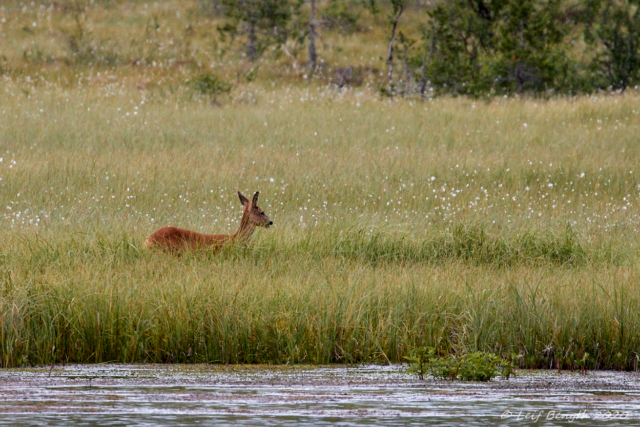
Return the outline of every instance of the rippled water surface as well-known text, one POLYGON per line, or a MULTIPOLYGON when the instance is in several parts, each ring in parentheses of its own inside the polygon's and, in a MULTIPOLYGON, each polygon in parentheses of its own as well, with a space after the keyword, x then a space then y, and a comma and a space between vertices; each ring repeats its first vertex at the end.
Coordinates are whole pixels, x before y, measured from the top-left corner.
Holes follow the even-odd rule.
POLYGON ((0 425, 24 426, 31 425, 114 425, 292 425, 574 425, 640 425, 640 373, 590 372, 585 376, 567 372, 522 371, 516 379, 492 381, 488 383, 421 381, 405 373, 402 366, 226 366, 196 365, 73 365, 62 367, 0 370, 0 425))

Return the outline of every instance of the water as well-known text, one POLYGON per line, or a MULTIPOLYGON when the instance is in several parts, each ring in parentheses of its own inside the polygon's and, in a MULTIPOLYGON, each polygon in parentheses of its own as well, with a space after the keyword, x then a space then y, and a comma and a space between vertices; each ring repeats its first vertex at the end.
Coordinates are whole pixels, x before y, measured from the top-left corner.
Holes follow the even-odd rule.
POLYGON ((463 425, 640 425, 640 373, 590 372, 586 375, 545 371, 523 372, 516 378, 483 383, 419 380, 405 373, 403 366, 232 366, 190 365, 106 365, 71 365, 63 367, 0 370, 0 425, 23 426, 43 425, 56 426, 75 426, 229 425, 266 426, 333 425, 372 425, 415 426, 428 424, 444 426, 463 425))

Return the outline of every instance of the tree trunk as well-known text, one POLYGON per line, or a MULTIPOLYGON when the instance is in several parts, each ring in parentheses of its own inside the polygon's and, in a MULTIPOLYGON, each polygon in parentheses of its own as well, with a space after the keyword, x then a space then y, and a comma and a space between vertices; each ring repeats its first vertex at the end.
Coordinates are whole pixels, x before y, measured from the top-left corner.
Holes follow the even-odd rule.
POLYGON ((388 71, 387 76, 387 81, 388 91, 389 95, 393 95, 392 85, 393 79, 393 54, 397 28, 398 22, 404 10, 404 5, 402 5, 397 12, 393 19, 390 40, 388 47, 387 60, 388 71))
MULTIPOLYGON (((421 101, 424 102, 426 95, 426 85, 427 81, 426 76, 426 64, 424 52, 422 58, 421 78, 420 91, 421 97, 421 101)), ((434 39, 434 33, 432 30, 430 37, 429 63, 432 61, 435 40, 434 39)))
POLYGON ((309 31, 309 67, 311 71, 314 71, 317 65, 317 58, 315 42, 316 34, 315 9, 315 0, 310 0, 311 6, 310 14, 309 31))
POLYGON ((249 36, 248 55, 249 61, 254 62, 257 58, 257 41, 255 31, 255 23, 251 22, 249 25, 249 36))
POLYGON ((426 63, 424 54, 423 53, 422 60, 421 74, 420 89, 421 101, 423 102, 425 101, 426 93, 426 63))
POLYGON ((405 73, 405 83, 404 93, 403 95, 405 99, 408 95, 409 95, 411 82, 411 70, 408 62, 407 51, 405 49, 403 61, 404 59, 405 73))
POLYGON ((518 84, 518 93, 520 97, 523 97, 524 93, 524 87, 525 77, 522 69, 520 64, 519 63, 516 67, 516 76, 518 84))
POLYGON ((518 60, 518 64, 516 65, 516 69, 518 84, 518 93, 521 98, 524 94, 524 85, 526 77, 523 63, 525 53, 524 24, 522 18, 520 21, 520 41, 521 45, 522 57, 518 60))

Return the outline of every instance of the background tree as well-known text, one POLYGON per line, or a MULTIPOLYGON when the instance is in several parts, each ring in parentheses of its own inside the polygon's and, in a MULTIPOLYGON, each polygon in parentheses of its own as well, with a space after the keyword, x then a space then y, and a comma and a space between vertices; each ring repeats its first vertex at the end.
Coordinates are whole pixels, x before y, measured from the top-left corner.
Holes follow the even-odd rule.
POLYGON ((342 33, 351 33, 356 31, 360 17, 360 9, 361 3, 347 0, 329 0, 323 8, 322 8, 320 25, 324 28, 329 29, 338 29, 342 33))
POLYGON ((402 92, 405 98, 412 93, 412 85, 415 63, 411 59, 416 41, 404 34, 401 30, 398 34, 398 44, 399 56, 403 66, 403 70, 404 84, 401 89, 398 87, 402 92))
MULTIPOLYGON (((399 20, 409 4, 409 0, 389 0, 386 2, 390 8, 389 20, 390 30, 389 40, 387 48, 387 56, 386 60, 387 68, 387 85, 385 91, 389 96, 393 96, 395 92, 393 81, 394 57, 394 49, 395 43, 399 20)), ((379 13, 380 9, 379 9, 381 1, 373 0, 368 0, 367 4, 370 11, 374 14, 379 13)))
POLYGON ((443 92, 477 96, 494 93, 518 93, 573 92, 578 81, 575 65, 567 51, 570 45, 567 39, 571 28, 560 0, 498 0, 494 1, 474 0, 454 0, 442 3, 429 13, 430 19, 423 32, 423 44, 429 51, 429 61, 426 72, 434 87, 443 92))
POLYGON ((311 71, 315 70, 317 58, 315 42, 316 34, 316 30, 315 11, 316 13, 315 4, 315 0, 310 0, 310 9, 309 32, 309 67, 311 71))
MULTIPOLYGON (((385 63, 387 71, 381 86, 381 93, 391 96, 401 93, 408 96, 417 89, 424 99, 428 85, 436 94, 468 95, 473 97, 511 94, 543 96, 591 92, 600 88, 623 89, 640 81, 640 0, 444 0, 429 8, 413 10, 411 0, 365 0, 364 5, 374 15, 384 11, 389 14, 384 24, 387 30, 385 63), (400 19, 408 13, 413 13, 412 24, 423 21, 420 32, 400 31, 400 19), (422 44, 415 42, 421 32, 422 44)), ((218 0, 228 22, 220 28, 222 33, 245 41, 246 56, 254 62, 269 45, 280 44, 283 52, 292 58, 297 68, 296 59, 305 46, 308 50, 309 68, 313 71, 318 66, 317 45, 318 27, 354 32, 359 15, 354 11, 363 4, 347 0, 329 0, 320 11, 317 0, 309 0, 310 11, 301 12, 304 0, 218 0)))
POLYGON ((422 35, 424 50, 420 59, 424 56, 428 59, 425 72, 432 85, 439 92, 444 92, 456 94, 475 94, 488 90, 489 83, 486 78, 486 74, 482 68, 487 66, 482 60, 482 56, 491 54, 495 49, 494 45, 493 24, 501 8, 499 2, 492 2, 487 5, 481 1, 471 3, 467 0, 454 0, 441 4, 427 13, 430 19, 423 29, 422 35))
POLYGON ((291 19, 295 4, 291 4, 288 0, 222 0, 222 9, 228 21, 217 29, 224 35, 228 35, 233 39, 242 34, 247 34, 246 51, 247 58, 253 63, 270 44, 282 44, 287 41, 288 32, 287 25, 291 19))
POLYGON ((491 35, 494 39, 492 56, 490 62, 489 74, 495 79, 494 88, 501 93, 516 93, 523 95, 525 91, 539 93, 550 91, 573 92, 573 68, 568 49, 569 45, 566 40, 571 28, 566 22, 561 0, 512 0, 504 3, 503 7, 498 11, 499 15, 493 22, 491 35))
POLYGON ((637 84, 640 79, 640 0, 585 0, 585 4, 587 23, 585 27, 585 40, 595 52, 593 59, 589 66, 594 86, 604 88, 610 87, 614 89, 623 90, 632 85, 637 84))

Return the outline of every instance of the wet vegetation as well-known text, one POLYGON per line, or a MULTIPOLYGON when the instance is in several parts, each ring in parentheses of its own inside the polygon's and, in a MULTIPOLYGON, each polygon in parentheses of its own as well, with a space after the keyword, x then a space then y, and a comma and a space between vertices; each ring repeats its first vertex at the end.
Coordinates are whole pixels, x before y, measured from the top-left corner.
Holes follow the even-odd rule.
POLYGON ((493 353, 479 352, 464 354, 458 357, 451 355, 444 357, 438 355, 434 347, 423 347, 412 350, 405 358, 410 363, 409 372, 416 374, 421 380, 428 376, 435 379, 473 381, 489 381, 498 376, 508 379, 515 374, 517 360, 523 356, 510 353, 505 359, 493 353))

